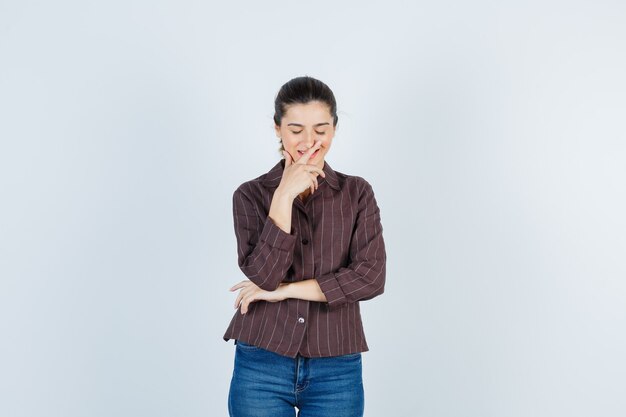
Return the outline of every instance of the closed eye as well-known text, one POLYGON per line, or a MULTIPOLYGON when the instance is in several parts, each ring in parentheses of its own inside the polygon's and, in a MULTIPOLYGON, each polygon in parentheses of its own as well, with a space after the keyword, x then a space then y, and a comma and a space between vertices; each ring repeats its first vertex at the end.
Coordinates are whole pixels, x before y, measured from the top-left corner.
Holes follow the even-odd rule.
MULTIPOLYGON (((318 131, 314 132, 320 135, 323 135, 327 132, 316 132, 318 131)), ((292 133, 297 134, 301 133, 303 131, 292 131, 292 133)))

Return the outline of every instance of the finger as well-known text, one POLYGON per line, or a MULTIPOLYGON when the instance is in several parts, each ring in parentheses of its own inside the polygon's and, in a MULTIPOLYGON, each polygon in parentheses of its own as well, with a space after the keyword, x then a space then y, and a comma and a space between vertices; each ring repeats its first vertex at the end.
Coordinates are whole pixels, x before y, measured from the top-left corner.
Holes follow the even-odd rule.
POLYGON ((243 282, 240 282, 234 285, 228 290, 233 291, 234 291, 238 288, 240 288, 243 282))
POLYGON ((234 307, 236 308, 240 306, 242 298, 243 298, 243 291, 241 291, 236 298, 234 307))
POLYGON ((245 284, 247 284, 251 282, 249 281, 244 281, 243 284, 241 291, 238 294, 235 301, 235 308, 239 307, 244 299, 245 299, 250 291, 250 286, 245 284))
POLYGON ((285 159, 285 167, 287 167, 293 164, 293 159, 289 153, 285 150, 282 151, 282 152, 285 159))
POLYGON ((317 180, 314 175, 311 174, 311 180, 313 188, 313 190, 317 190, 319 187, 318 181, 317 180))
POLYGON ((233 291, 237 289, 238 288, 242 288, 253 283, 248 279, 244 279, 243 281, 240 281, 231 287, 230 288, 231 291, 233 291))
POLYGON ((313 173, 316 173, 320 175, 325 178, 326 174, 322 169, 314 165, 308 165, 306 168, 307 171, 313 175, 313 173))
POLYGON ((296 163, 304 164, 308 163, 309 160, 312 154, 320 147, 322 142, 321 140, 317 140, 311 148, 304 153, 296 163))
POLYGON ((248 299, 244 299, 244 301, 242 303, 241 313, 243 314, 247 313, 250 302, 248 299))

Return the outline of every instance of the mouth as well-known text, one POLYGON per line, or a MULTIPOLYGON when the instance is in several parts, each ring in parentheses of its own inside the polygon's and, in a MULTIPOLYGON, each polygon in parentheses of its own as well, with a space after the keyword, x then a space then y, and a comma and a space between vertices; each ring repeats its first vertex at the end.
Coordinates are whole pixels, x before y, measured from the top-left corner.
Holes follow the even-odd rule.
MULTIPOLYGON (((316 157, 319 151, 319 149, 318 149, 311 155, 310 159, 312 159, 316 157)), ((297 151, 300 157, 304 155, 307 151, 301 151, 299 150, 297 151)))

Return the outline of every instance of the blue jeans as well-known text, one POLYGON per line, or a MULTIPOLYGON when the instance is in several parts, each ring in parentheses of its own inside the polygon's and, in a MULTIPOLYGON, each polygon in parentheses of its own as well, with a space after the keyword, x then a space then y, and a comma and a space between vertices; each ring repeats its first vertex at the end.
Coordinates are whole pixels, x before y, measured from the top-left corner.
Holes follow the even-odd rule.
POLYGON ((228 398, 228 408, 230 417, 294 417, 298 408, 298 417, 362 417, 364 410, 364 396, 361 353, 350 354, 332 357, 312 358, 303 357, 298 354, 296 358, 288 357, 236 340, 234 367, 228 398))

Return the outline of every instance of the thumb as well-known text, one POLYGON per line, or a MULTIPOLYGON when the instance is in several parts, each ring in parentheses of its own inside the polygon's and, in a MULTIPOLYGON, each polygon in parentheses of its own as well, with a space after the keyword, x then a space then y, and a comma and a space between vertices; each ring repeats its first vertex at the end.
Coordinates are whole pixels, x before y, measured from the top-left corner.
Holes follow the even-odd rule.
POLYGON ((293 161, 290 154, 285 150, 282 151, 284 158, 285 156, 285 167, 286 167, 290 166, 293 162, 293 161))

